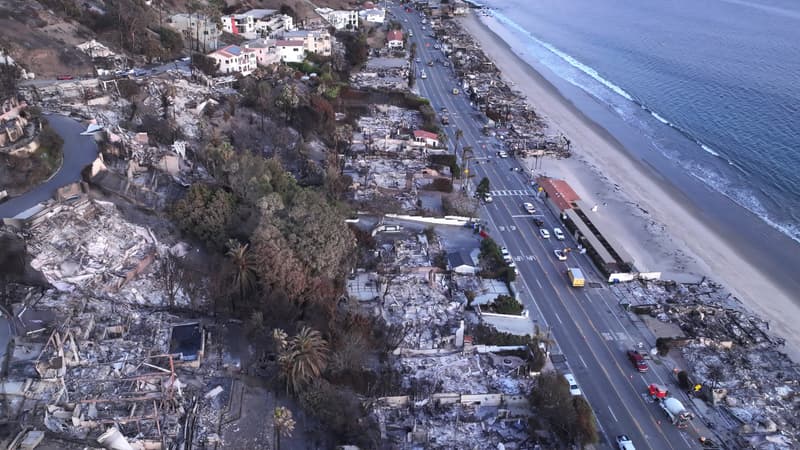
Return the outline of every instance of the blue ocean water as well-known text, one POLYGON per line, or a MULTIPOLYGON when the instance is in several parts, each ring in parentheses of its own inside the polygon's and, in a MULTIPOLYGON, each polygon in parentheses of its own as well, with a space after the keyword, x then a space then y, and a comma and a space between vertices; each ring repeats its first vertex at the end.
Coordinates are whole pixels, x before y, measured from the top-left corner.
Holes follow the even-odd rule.
POLYGON ((721 193, 800 243, 800 2, 793 0, 672 0, 668 1, 574 0, 485 0, 497 21, 516 35, 512 47, 531 56, 559 77, 583 90, 640 130, 657 150, 714 190, 721 193))

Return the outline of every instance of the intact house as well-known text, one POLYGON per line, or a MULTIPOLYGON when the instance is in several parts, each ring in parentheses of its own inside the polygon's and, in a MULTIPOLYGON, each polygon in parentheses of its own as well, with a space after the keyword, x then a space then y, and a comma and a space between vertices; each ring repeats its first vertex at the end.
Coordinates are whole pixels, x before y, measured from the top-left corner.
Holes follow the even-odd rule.
POLYGON ((372 2, 366 2, 364 5, 365 9, 364 9, 358 13, 362 21, 369 23, 381 24, 385 22, 386 11, 381 8, 376 8, 372 2))
POLYGON ((245 48, 250 50, 256 57, 256 62, 258 66, 265 67, 280 62, 280 57, 276 45, 277 40, 271 39, 259 38, 254 40, 248 41, 243 44, 245 48))
POLYGON ((398 30, 392 30, 387 33, 386 37, 387 41, 387 47, 391 49, 403 49, 404 47, 403 35, 402 31, 398 30))
POLYGON ((222 35, 217 23, 202 15, 198 14, 179 13, 170 17, 169 21, 169 25, 180 33, 191 50, 202 52, 206 52, 214 50, 218 47, 219 37, 222 35))
POLYGON ((302 62, 305 58, 304 42, 297 40, 278 40, 276 43, 276 48, 280 62, 290 63, 293 62, 297 63, 302 62))
POLYGON ((450 270, 457 274, 464 275, 474 275, 479 271, 478 258, 479 249, 476 249, 471 252, 465 250, 449 253, 447 255, 448 263, 450 270))
POLYGON ((16 96, 12 96, 3 100, 0 104, 0 147, 14 143, 23 137, 25 133, 25 128, 28 123, 24 115, 23 111, 27 106, 26 101, 20 101, 16 96))
POLYGON ((267 36, 274 32, 282 29, 287 31, 293 29, 293 22, 291 17, 280 14, 275 10, 267 9, 253 9, 244 13, 238 14, 224 15, 221 19, 223 31, 250 39, 267 36))
POLYGON ((257 58, 255 50, 245 47, 240 47, 236 45, 230 45, 209 54, 208 56, 216 60, 218 64, 218 71, 223 74, 239 73, 246 76, 253 72, 257 66, 257 58))
POLYGON ((284 32, 279 34, 281 40, 288 41, 302 41, 304 50, 309 53, 317 54, 323 56, 330 56, 332 52, 332 39, 330 34, 325 30, 298 30, 294 31, 284 32))
POLYGON ((332 26, 337 30, 349 30, 353 31, 358 29, 359 23, 359 15, 357 11, 345 10, 333 10, 330 8, 317 8, 315 11, 332 26))
POLYGON ((439 147, 439 138, 437 134, 423 130, 414 130, 414 140, 415 142, 424 144, 427 147, 439 147))

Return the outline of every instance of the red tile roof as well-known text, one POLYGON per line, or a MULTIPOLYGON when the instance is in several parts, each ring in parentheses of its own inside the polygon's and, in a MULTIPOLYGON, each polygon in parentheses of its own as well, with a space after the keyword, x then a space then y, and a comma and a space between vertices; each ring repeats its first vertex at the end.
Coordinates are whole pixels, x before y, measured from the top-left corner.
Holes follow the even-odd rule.
POLYGON ((435 133, 430 132, 422 130, 415 130, 414 133, 414 137, 417 138, 421 138, 437 140, 438 142, 438 135, 435 133))
POLYGON ((573 208, 573 202, 575 202, 581 199, 568 184, 563 180, 544 177, 539 177, 537 182, 543 189, 554 204, 562 211, 573 208))
POLYGON ((403 35, 402 31, 398 30, 392 30, 388 32, 386 37, 388 42, 389 41, 394 41, 392 40, 402 41, 403 39, 403 35))

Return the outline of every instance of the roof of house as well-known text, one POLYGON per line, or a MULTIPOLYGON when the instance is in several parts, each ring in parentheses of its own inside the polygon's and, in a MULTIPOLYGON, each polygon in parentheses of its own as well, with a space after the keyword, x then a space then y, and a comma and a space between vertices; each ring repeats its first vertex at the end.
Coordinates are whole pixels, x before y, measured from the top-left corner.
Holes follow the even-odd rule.
POLYGON ((464 251, 457 252, 452 252, 447 254, 447 258, 450 265, 453 269, 462 266, 476 267, 473 261, 471 256, 468 252, 464 251))
POLYGON ((211 54, 216 54, 226 58, 230 58, 240 56, 242 52, 242 48, 236 45, 229 45, 220 49, 219 49, 211 54))
POLYGON ((403 34, 401 30, 392 30, 388 32, 386 37, 388 42, 389 41, 402 41, 403 39, 403 34))
POLYGON ((300 47, 304 46, 304 42, 303 41, 293 40, 279 40, 276 42, 276 46, 288 47, 295 46, 300 46, 300 47))
POLYGON ((279 11, 272 9, 251 9, 251 10, 243 14, 254 17, 256 19, 261 19, 265 17, 272 16, 279 11))
POLYGON ((570 186, 563 180, 545 177, 541 177, 537 179, 537 183, 541 186, 553 203, 561 210, 571 209, 574 202, 575 202, 581 199, 570 186))
POLYGON ((429 139, 438 140, 438 134, 423 130, 415 130, 414 133, 414 137, 417 138, 422 138, 429 139))

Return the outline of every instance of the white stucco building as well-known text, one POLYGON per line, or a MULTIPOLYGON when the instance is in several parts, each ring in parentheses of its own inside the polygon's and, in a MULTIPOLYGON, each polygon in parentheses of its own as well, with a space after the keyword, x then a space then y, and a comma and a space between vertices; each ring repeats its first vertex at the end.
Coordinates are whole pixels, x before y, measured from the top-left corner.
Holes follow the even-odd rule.
POLYGON ((280 38, 284 40, 294 41, 299 40, 303 42, 305 51, 309 53, 314 53, 323 56, 330 56, 332 52, 332 36, 325 30, 299 30, 295 31, 285 32, 279 34, 280 38))
POLYGON ((282 62, 302 62, 305 58, 304 42, 299 40, 278 40, 276 43, 276 48, 279 59, 282 62))
POLYGON ((359 16, 358 11, 344 10, 333 10, 329 8, 317 8, 316 12, 332 26, 338 30, 357 30, 359 25, 359 16))
POLYGON ((216 60, 218 64, 218 73, 227 74, 239 73, 243 75, 248 75, 256 69, 257 65, 257 57, 255 49, 234 45, 230 45, 208 54, 208 56, 216 60))

